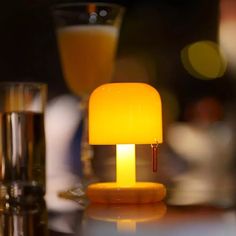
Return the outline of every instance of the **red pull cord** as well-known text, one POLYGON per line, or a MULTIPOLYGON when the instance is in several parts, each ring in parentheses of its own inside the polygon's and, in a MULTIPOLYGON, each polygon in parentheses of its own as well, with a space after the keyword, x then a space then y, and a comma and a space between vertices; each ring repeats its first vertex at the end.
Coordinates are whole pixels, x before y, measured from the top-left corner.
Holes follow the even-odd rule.
POLYGON ((158 144, 151 144, 152 150, 152 166, 153 172, 157 172, 158 164, 158 144))

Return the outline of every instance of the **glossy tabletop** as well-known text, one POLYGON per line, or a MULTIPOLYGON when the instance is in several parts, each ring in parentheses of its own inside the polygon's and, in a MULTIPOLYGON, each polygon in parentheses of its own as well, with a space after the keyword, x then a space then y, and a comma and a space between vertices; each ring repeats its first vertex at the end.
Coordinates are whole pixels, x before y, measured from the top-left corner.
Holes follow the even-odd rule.
POLYGON ((232 207, 207 206, 207 205, 170 206, 163 202, 155 204, 123 205, 110 205, 100 204, 94 205, 90 204, 82 205, 74 201, 66 200, 54 197, 53 201, 46 202, 42 201, 29 207, 16 205, 12 206, 6 204, 5 208, 1 204, 0 223, 0 235, 9 236, 63 236, 80 236, 129 235, 152 236, 156 235, 167 236, 214 236, 231 236, 235 235, 236 229, 236 209, 232 207))
POLYGON ((169 236, 196 236, 202 235, 213 236, 228 236, 235 235, 236 229, 236 213, 235 208, 224 208, 217 206, 196 205, 188 206, 170 206, 163 202, 157 204, 125 205, 106 205, 102 204, 98 205, 88 205, 85 207, 80 206, 76 203, 65 200, 61 200, 61 205, 57 210, 52 208, 49 212, 48 223, 49 235, 55 236, 64 235, 100 236, 107 235, 142 235, 150 236, 154 235, 169 236))

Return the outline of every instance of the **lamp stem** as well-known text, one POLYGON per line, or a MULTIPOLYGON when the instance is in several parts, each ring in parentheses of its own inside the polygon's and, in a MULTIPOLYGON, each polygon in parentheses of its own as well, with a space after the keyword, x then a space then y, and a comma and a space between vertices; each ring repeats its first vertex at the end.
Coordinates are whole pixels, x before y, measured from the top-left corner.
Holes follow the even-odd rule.
POLYGON ((136 173, 135 154, 135 144, 117 144, 116 147, 116 180, 118 185, 122 187, 123 186, 131 186, 135 184, 136 180, 136 173))

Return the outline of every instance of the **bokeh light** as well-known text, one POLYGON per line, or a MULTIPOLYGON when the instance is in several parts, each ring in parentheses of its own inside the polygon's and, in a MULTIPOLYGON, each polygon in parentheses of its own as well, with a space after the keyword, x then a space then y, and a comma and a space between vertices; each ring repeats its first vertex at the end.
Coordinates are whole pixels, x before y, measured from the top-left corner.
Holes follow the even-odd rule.
POLYGON ((181 52, 181 59, 184 67, 193 77, 201 79, 208 80, 215 79, 223 76, 226 70, 227 64, 225 59, 219 47, 215 42, 209 41, 199 41, 192 44, 186 46, 181 52))
POLYGON ((235 77, 236 69, 236 46, 235 42, 236 38, 236 26, 235 28, 236 22, 236 1, 234 0, 221 0, 220 3, 220 14, 219 35, 219 40, 220 44, 224 51, 228 61, 229 67, 228 71, 234 75, 233 78, 235 77))
POLYGON ((113 78, 113 82, 143 82, 150 83, 150 82, 155 80, 156 76, 156 70, 155 66, 154 61, 153 59, 147 56, 132 56, 126 55, 116 60, 115 69, 113 78))

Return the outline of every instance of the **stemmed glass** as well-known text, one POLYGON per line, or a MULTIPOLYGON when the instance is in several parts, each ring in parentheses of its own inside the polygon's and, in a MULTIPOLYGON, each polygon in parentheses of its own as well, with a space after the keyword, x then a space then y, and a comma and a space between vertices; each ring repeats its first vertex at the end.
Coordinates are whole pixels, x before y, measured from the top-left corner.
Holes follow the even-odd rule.
MULTIPOLYGON (((98 86, 105 83, 111 82, 115 55, 118 41, 120 27, 124 11, 123 7, 115 4, 105 3, 72 3, 68 4, 58 4, 52 9, 56 27, 56 33, 63 74, 68 87, 73 93, 81 98, 80 106, 83 116, 83 135, 81 147, 81 160, 83 164, 83 175, 84 183, 86 186, 89 182, 93 181, 94 175, 91 164, 92 150, 87 141, 87 105, 89 94, 98 86)), ((76 191, 72 190, 69 192, 73 195, 77 195, 76 191)))

